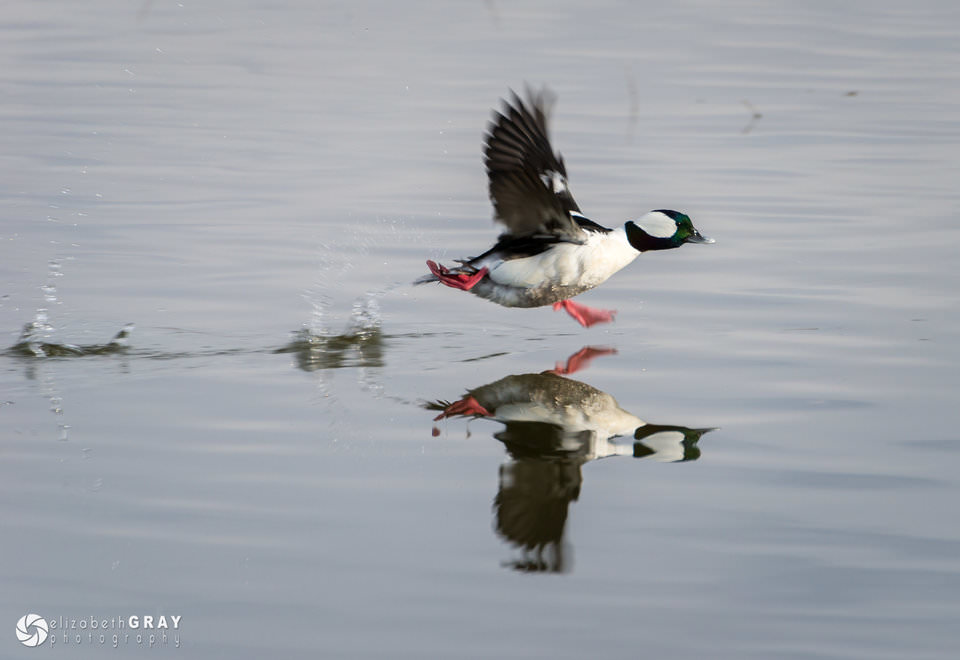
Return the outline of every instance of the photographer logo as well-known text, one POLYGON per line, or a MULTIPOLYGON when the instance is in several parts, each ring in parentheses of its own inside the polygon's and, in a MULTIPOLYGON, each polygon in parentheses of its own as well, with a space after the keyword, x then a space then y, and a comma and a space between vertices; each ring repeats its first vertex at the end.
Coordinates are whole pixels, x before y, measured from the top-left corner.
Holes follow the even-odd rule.
POLYGON ((44 643, 48 635, 48 625, 46 620, 38 614, 33 613, 29 613, 20 618, 16 625, 16 633, 17 637, 22 644, 29 647, 36 647, 44 643))

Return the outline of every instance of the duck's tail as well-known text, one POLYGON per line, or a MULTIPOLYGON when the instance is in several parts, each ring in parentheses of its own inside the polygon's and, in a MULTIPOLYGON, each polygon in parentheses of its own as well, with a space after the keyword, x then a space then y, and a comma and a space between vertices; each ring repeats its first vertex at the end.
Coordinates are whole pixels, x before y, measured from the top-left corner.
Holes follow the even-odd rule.
POLYGON ((431 273, 418 278, 411 283, 415 286, 434 282, 439 282, 439 278, 431 273))

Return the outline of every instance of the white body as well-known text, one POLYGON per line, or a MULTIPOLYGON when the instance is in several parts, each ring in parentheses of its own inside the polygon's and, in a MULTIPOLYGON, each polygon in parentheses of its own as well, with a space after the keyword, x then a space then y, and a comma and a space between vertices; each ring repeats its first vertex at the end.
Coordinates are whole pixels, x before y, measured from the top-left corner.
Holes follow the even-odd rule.
POLYGON ((540 254, 505 260, 495 253, 480 261, 471 262, 472 267, 489 269, 488 277, 470 291, 505 306, 531 307, 544 305, 567 299, 600 285, 615 273, 633 261, 640 253, 629 244, 624 228, 620 228, 609 232, 588 232, 585 243, 556 243, 540 254))

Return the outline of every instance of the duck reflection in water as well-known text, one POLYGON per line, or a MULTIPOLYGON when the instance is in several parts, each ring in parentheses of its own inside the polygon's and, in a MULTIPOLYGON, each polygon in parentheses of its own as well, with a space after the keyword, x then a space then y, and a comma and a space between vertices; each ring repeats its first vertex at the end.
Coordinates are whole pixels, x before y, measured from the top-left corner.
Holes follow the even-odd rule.
POLYGON ((526 572, 564 572, 570 569, 564 534, 569 504, 578 499, 582 482, 581 466, 592 460, 614 456, 629 456, 671 462, 696 460, 701 455, 697 443, 701 436, 712 429, 648 423, 621 408, 613 396, 566 376, 586 367, 594 357, 616 353, 615 349, 586 347, 552 370, 533 374, 512 375, 471 390, 458 401, 430 404, 430 408, 442 411, 434 420, 456 417, 482 417, 496 420, 505 426, 493 435, 506 446, 510 459, 500 467, 499 490, 494 501, 495 527, 499 536, 522 551, 521 557, 504 565, 526 572))

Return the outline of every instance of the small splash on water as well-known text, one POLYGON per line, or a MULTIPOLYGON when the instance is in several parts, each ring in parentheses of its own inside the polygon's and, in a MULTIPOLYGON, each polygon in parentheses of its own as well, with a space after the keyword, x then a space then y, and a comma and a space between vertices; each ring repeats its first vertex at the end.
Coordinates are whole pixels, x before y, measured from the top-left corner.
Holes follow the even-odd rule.
POLYGON ((305 371, 312 371, 362 366, 377 367, 383 366, 383 339, 379 326, 365 328, 359 331, 348 331, 342 334, 314 334, 310 328, 305 327, 293 333, 293 337, 290 343, 274 351, 279 354, 290 353, 295 355, 297 366, 305 371))
POLYGON ((346 334, 353 334, 364 336, 379 332, 382 322, 378 298, 381 292, 369 292, 354 302, 350 320, 346 334))
POLYGON ((333 302, 333 294, 339 287, 348 274, 354 267, 352 259, 366 252, 364 244, 359 242, 349 247, 332 243, 321 242, 319 246, 320 261, 313 285, 304 292, 303 296, 312 308, 307 327, 312 334, 319 336, 327 334, 328 319, 333 302))
MULTIPOLYGON (((380 218, 375 225, 355 227, 349 232, 338 234, 333 238, 328 234, 317 243, 317 269, 312 284, 304 290, 303 296, 312 309, 306 326, 314 335, 329 336, 331 326, 335 326, 348 308, 341 294, 349 290, 349 283, 360 281, 367 275, 364 265, 370 262, 388 264, 388 260, 380 256, 381 251, 399 243, 412 242, 422 243, 423 239, 418 231, 413 237, 401 218, 380 218)), ((405 279, 370 290, 353 303, 346 332, 368 332, 379 328, 381 324, 379 300, 388 292, 409 283, 405 279)))
MULTIPOLYGON (((369 338, 378 336, 381 330, 382 320, 378 298, 385 293, 384 289, 379 291, 369 292, 354 302, 349 331, 361 338, 369 338)), ((380 379, 380 373, 378 369, 372 369, 368 367, 378 367, 383 365, 382 350, 379 350, 377 364, 372 364, 365 360, 360 361, 357 377, 361 389, 378 398, 382 396, 384 391, 384 386, 380 379)))
POLYGON ((35 319, 25 325, 17 342, 10 350, 25 355, 29 355, 37 357, 44 357, 47 355, 43 347, 47 342, 42 340, 50 337, 53 331, 52 327, 47 321, 45 310, 38 310, 35 319))
POLYGON ((406 280, 394 282, 368 291, 354 300, 349 308, 340 296, 347 288, 351 275, 370 253, 388 244, 396 244, 398 232, 405 231, 402 221, 382 219, 375 228, 351 232, 346 243, 322 241, 318 243, 318 268, 313 285, 304 292, 303 296, 312 308, 303 328, 295 332, 290 343, 274 352, 294 354, 297 366, 306 371, 317 371, 350 367, 358 368, 358 380, 362 389, 377 396, 383 395, 383 385, 379 380, 378 368, 384 366, 383 320, 380 301, 387 293, 407 284, 406 280), (342 322, 346 309, 350 310, 341 332, 334 328, 342 322))
POLYGON ((45 313, 41 314, 38 309, 37 318, 25 325, 17 342, 7 350, 9 354, 25 357, 47 358, 52 357, 75 357, 121 353, 128 348, 130 335, 135 327, 133 323, 127 323, 108 343, 80 345, 63 342, 51 341, 54 329, 46 320, 45 313))
POLYGON ((132 323, 128 323, 112 338, 108 345, 119 349, 126 348, 129 344, 129 337, 136 326, 132 323))
POLYGON ((325 322, 325 315, 324 311, 328 303, 326 300, 320 300, 316 294, 312 294, 308 292, 303 296, 311 305, 312 309, 309 321, 305 325, 305 329, 310 335, 321 336, 324 334, 325 322))
POLYGON ((30 350, 34 355, 41 356, 45 355, 42 347, 44 343, 49 343, 55 331, 54 327, 49 318, 49 307, 60 304, 55 283, 55 278, 63 276, 60 262, 52 259, 48 264, 48 281, 40 287, 43 294, 45 306, 37 308, 33 320, 25 326, 21 335, 21 341, 28 341, 30 350))

